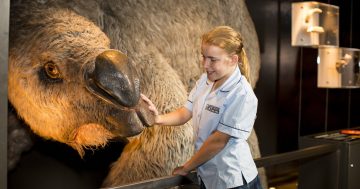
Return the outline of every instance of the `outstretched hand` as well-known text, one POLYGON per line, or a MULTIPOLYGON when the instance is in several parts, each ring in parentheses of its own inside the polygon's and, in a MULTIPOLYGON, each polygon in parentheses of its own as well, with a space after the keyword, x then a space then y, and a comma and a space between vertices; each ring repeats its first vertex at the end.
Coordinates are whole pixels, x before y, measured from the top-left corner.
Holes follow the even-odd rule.
POLYGON ((148 107, 150 111, 152 111, 154 114, 155 115, 157 116, 158 115, 158 111, 156 107, 149 98, 144 95, 145 94, 140 94, 141 98, 150 106, 148 107))
POLYGON ((148 107, 151 112, 153 112, 153 113, 155 116, 155 123, 157 123, 159 115, 158 111, 156 107, 149 98, 144 95, 145 94, 140 94, 141 98, 149 105, 148 107))
POLYGON ((178 126, 184 124, 191 119, 192 115, 192 112, 185 107, 181 107, 174 111, 169 113, 159 115, 159 113, 156 107, 151 101, 150 99, 145 96, 146 95, 141 94, 141 99, 142 97, 143 101, 149 105, 148 108, 154 115, 155 116, 154 120, 154 124, 161 126, 178 126))

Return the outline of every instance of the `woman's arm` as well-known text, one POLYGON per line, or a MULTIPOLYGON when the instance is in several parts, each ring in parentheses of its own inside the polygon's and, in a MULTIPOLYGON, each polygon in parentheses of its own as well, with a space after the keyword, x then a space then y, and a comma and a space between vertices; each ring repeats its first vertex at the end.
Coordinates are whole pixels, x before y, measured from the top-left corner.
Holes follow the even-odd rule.
POLYGON ((155 123, 159 125, 168 125, 175 126, 184 124, 191 119, 192 115, 192 114, 187 108, 183 107, 180 108, 167 114, 162 115, 158 115, 155 119, 155 123))
POLYGON ((215 131, 215 132, 211 134, 203 144, 201 147, 198 152, 196 152, 194 156, 182 166, 175 169, 173 172, 174 175, 186 175, 192 170, 193 170, 202 164, 206 162, 212 158, 222 150, 226 145, 230 138, 230 135, 223 133, 219 131, 215 131))
POLYGON ((141 94, 142 99, 149 104, 149 110, 153 112, 155 116, 155 124, 160 125, 164 125, 175 126, 184 124, 191 119, 192 115, 192 114, 187 108, 183 107, 180 108, 174 111, 167 114, 161 115, 159 115, 159 114, 156 107, 151 101, 151 100, 146 97, 145 95, 141 94))

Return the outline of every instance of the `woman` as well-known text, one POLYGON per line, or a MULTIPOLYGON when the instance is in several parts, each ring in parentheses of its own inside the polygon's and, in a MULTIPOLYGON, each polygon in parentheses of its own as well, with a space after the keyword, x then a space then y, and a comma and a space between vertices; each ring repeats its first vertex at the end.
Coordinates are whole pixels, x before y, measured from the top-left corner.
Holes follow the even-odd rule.
POLYGON ((201 52, 203 57, 202 63, 205 73, 201 76, 196 85, 189 94, 188 100, 183 107, 164 115, 159 115, 157 109, 149 99, 142 95, 142 97, 149 105, 150 110, 154 111, 155 117, 155 124, 160 125, 182 125, 192 118, 196 140, 195 145, 196 153, 182 166, 175 168, 172 174, 179 175, 185 175, 197 168, 201 188, 213 189, 234 188, 261 188, 260 182, 256 166, 252 158, 247 139, 251 133, 256 116, 257 108, 257 99, 249 82, 248 63, 240 34, 230 27, 226 26, 219 26, 208 32, 202 36, 201 52))

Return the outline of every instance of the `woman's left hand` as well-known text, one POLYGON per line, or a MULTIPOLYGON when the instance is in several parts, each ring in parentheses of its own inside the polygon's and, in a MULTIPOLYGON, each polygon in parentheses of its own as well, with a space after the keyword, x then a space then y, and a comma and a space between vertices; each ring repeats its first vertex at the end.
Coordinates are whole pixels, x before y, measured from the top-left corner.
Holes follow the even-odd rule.
POLYGON ((185 166, 182 166, 175 168, 172 173, 172 175, 180 175, 184 176, 188 174, 189 172, 183 167, 185 166))

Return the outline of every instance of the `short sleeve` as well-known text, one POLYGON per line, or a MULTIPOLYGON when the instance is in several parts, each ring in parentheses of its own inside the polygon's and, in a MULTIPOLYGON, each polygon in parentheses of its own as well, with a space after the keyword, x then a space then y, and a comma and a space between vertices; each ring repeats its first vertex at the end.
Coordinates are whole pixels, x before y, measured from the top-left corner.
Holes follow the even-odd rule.
POLYGON ((193 109, 194 95, 195 92, 197 87, 195 86, 191 91, 186 102, 185 103, 184 107, 188 109, 188 110, 192 112, 193 109))
POLYGON ((242 139, 246 140, 250 136, 256 117, 258 101, 255 95, 252 91, 248 91, 247 93, 234 95, 234 97, 228 99, 226 105, 225 110, 220 120, 217 130, 227 134, 233 137, 242 139))
POLYGON ((206 74, 203 74, 200 78, 196 83, 194 88, 193 88, 189 94, 189 95, 186 102, 185 101, 184 107, 188 109, 188 110, 192 112, 193 108, 193 104, 195 100, 196 94, 199 90, 200 86, 205 82, 206 82, 206 74))

